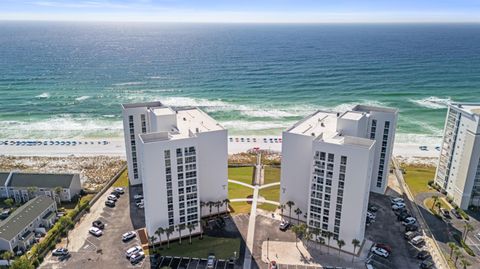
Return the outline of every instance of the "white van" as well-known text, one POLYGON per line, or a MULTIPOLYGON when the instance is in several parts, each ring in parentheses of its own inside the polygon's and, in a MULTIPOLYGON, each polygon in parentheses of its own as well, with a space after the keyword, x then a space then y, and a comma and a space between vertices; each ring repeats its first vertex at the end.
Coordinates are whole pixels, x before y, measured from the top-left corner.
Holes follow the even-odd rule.
POLYGON ((423 237, 419 235, 419 236, 414 237, 411 241, 413 243, 411 244, 418 245, 424 242, 424 241, 423 237))

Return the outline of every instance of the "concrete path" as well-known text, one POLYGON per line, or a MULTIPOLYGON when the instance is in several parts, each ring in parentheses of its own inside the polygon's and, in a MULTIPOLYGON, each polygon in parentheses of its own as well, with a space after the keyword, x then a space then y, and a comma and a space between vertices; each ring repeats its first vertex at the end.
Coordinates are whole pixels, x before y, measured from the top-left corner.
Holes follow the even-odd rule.
POLYGON ((271 183, 264 185, 260 186, 259 189, 262 189, 271 187, 275 186, 280 185, 280 182, 273 182, 275 183, 271 183))
POLYGON ((228 178, 228 182, 231 183, 232 183, 244 186, 250 188, 254 189, 254 186, 251 185, 240 181, 229 179, 228 178))

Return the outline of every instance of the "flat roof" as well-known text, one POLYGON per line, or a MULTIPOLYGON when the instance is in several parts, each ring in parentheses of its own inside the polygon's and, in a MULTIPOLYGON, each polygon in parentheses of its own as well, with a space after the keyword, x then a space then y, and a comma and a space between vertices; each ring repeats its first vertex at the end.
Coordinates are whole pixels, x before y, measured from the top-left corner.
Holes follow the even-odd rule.
POLYGON ((350 136, 343 136, 339 134, 335 134, 335 135, 328 137, 322 136, 324 137, 319 137, 319 141, 323 141, 331 144, 344 145, 348 145, 357 147, 366 148, 366 149, 370 148, 374 145, 375 141, 365 138, 350 136))
POLYGON ((17 209, 6 219, 0 223, 0 237, 8 241, 12 239, 20 233, 43 212, 55 202, 53 199, 47 196, 38 196, 35 198, 30 200, 21 206, 17 209))
POLYGON ((338 113, 332 112, 320 111, 320 110, 306 117, 300 121, 287 130, 287 132, 315 137, 323 133, 335 133, 337 126, 337 117, 338 113))
POLYGON ((451 103, 450 106, 470 114, 480 115, 480 103, 451 103))
POLYGON ((34 186, 40 188, 54 188, 56 187, 69 188, 73 179, 75 176, 75 174, 54 174, 32 173, 18 173, 14 172, 9 182, 8 187, 29 187, 34 186))
POLYGON ((135 103, 121 104, 121 105, 123 109, 134 108, 138 108, 143 107, 147 108, 152 107, 161 107, 162 105, 162 103, 158 101, 153 101, 155 102, 145 102, 135 103))
POLYGON ((362 112, 348 111, 341 116, 341 118, 349 120, 354 120, 358 121, 359 120, 364 116, 362 112))
POLYGON ((394 113, 398 113, 398 109, 394 108, 382 107, 371 106, 365 105, 357 105, 351 110, 354 111, 370 112, 372 111, 383 112, 394 113))
POLYGON ((158 107, 160 108, 156 108, 152 109, 152 110, 156 116, 172 115, 176 113, 175 112, 172 108, 168 107, 158 107))

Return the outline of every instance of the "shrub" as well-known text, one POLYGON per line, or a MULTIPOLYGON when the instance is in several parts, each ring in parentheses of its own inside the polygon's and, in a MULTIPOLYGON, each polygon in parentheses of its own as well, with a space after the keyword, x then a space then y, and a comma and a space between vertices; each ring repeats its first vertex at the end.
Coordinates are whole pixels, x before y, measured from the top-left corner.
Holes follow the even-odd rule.
POLYGON ((429 186, 431 186, 435 183, 434 182, 433 180, 429 180, 428 183, 429 186))
POLYGON ((475 255, 472 249, 462 240, 461 239, 461 244, 464 249, 469 255, 474 257, 475 255))
POLYGON ((451 196, 447 196, 446 199, 448 202, 448 203, 452 204, 453 202, 453 200, 451 196))

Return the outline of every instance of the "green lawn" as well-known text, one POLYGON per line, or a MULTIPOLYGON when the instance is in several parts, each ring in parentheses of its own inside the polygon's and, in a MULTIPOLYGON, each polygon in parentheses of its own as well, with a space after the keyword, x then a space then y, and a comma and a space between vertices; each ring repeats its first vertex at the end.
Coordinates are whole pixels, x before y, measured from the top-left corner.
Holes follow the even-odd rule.
MULTIPOLYGON (((268 167, 265 167, 264 176, 264 184, 267 184, 280 181, 280 168, 276 168, 270 167, 266 166, 268 167)), ((276 186, 264 189, 263 189, 259 191, 259 195, 263 197, 267 200, 275 201, 279 201, 280 190, 280 186, 276 186)), ((269 211, 275 211, 277 207, 277 206, 270 204, 263 204, 258 206, 258 208, 269 211)))
POLYGON ((161 255, 166 256, 194 257, 199 258, 207 258, 209 253, 214 253, 217 258, 224 259, 228 259, 233 257, 235 250, 237 253, 237 258, 240 250, 241 238, 228 238, 216 237, 204 236, 203 239, 196 237, 192 238, 192 245, 188 244, 188 236, 182 240, 182 245, 179 245, 177 241, 170 244, 170 249, 166 249, 166 243, 163 244, 163 250, 159 252, 161 255))
POLYGON ((125 169, 120 176, 116 181, 115 183, 114 181, 113 187, 123 187, 127 188, 129 186, 129 182, 127 169, 125 169))
POLYGON ((404 178, 410 190, 414 196, 422 192, 427 192, 432 191, 428 185, 428 181, 433 179, 435 175, 435 167, 416 166, 412 165, 402 167, 405 169, 406 174, 404 174, 404 178))
MULTIPOLYGON (((228 175, 229 179, 232 179, 243 182, 248 184, 252 184, 253 172, 253 167, 229 167, 228 170, 228 175)), ((229 183, 228 186, 229 195, 229 199, 240 198, 245 198, 248 196, 253 194, 253 189, 236 184, 229 183)), ((250 212, 251 206, 246 202, 234 202, 229 205, 233 208, 234 213, 238 214, 241 213, 246 213, 250 212)))

